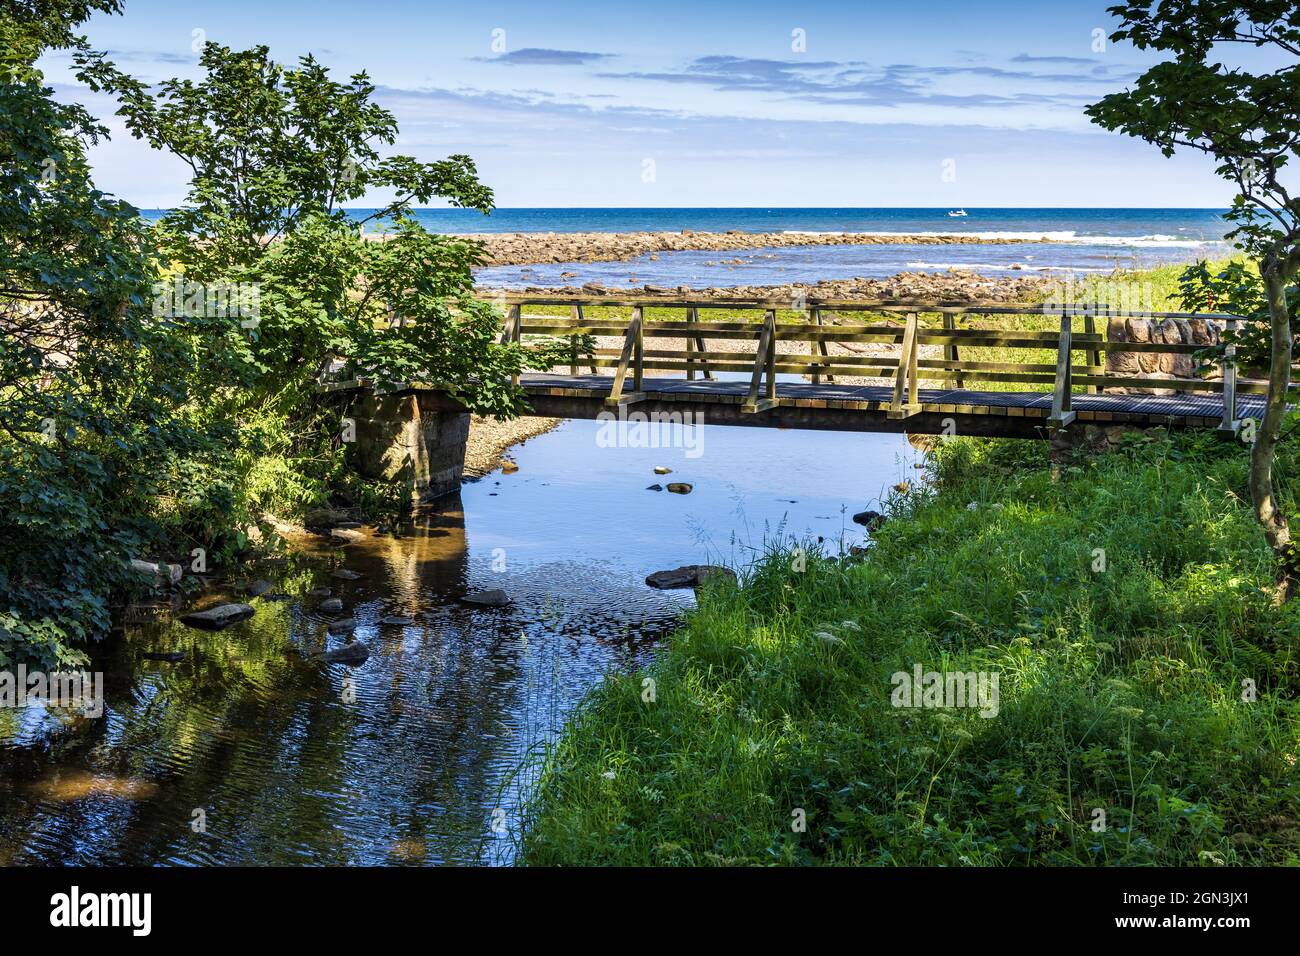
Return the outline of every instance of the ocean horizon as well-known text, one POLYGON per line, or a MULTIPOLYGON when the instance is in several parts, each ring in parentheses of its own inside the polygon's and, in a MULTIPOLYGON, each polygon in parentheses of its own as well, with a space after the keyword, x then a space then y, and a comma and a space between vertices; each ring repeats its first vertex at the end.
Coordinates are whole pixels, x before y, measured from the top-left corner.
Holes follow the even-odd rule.
MULTIPOLYGON (((1049 238, 1056 241, 1117 240, 1144 244, 1212 242, 1220 240, 1230 227, 1221 216, 1227 210, 1215 208, 1030 207, 966 208, 964 217, 949 216, 957 207, 519 207, 494 209, 488 216, 474 210, 450 208, 418 208, 413 217, 429 230, 442 233, 565 232, 676 232, 684 229, 712 232, 732 230, 747 233, 781 232, 903 234, 957 234, 997 238, 1049 238)), ((345 211, 360 220, 374 214, 375 208, 356 207, 345 211)), ((148 221, 157 219, 167 210, 146 208, 140 212, 148 221)))
MULTIPOLYGON (((949 208, 889 207, 728 207, 638 208, 626 207, 500 208, 487 215, 468 209, 420 208, 413 217, 428 230, 439 234, 697 232, 860 234, 910 236, 960 236, 976 239, 1015 239, 1017 244, 920 244, 903 241, 866 245, 766 246, 759 240, 748 250, 664 252, 611 262, 566 262, 482 267, 474 271, 480 285, 498 288, 554 287, 595 282, 618 288, 640 283, 689 288, 814 283, 824 280, 887 277, 906 272, 974 271, 987 276, 1100 274, 1225 257, 1233 250, 1222 238, 1231 226, 1215 208, 967 208, 964 216, 949 216, 949 208)), ((345 211, 358 220, 374 214, 374 208, 350 208, 345 211)), ((165 210, 141 210, 145 219, 156 220, 165 210)), ((384 225, 371 223, 367 228, 380 233, 384 225)))

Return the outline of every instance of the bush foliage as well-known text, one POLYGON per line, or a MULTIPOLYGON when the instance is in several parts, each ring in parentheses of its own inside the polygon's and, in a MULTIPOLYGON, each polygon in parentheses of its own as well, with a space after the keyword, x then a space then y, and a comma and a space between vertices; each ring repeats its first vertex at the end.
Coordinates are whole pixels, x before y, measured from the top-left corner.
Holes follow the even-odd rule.
MULTIPOLYGON (((201 52, 204 79, 147 86, 121 72, 73 32, 92 12, 119 13, 117 0, 1 0, 0 5, 0 434, 0 665, 25 656, 47 665, 83 660, 82 646, 109 630, 112 603, 140 586, 127 565, 131 557, 186 556, 198 546, 217 564, 242 552, 266 510, 291 514, 353 489, 342 460, 337 412, 325 413, 313 397, 327 370, 384 384, 421 380, 440 384, 476 412, 502 417, 516 412, 522 395, 508 383, 525 361, 520 346, 499 343, 500 314, 473 298, 472 270, 482 252, 474 242, 429 234, 408 216, 413 204, 439 199, 487 212, 493 199, 465 155, 429 164, 386 152, 398 134, 394 117, 373 101, 374 87, 362 73, 340 84, 309 56, 293 69, 275 63, 264 46, 240 52, 211 42, 201 52), (152 146, 180 157, 193 172, 186 204, 148 227, 134 209, 94 188, 85 148, 106 133, 80 106, 57 104, 34 62, 49 49, 71 49, 84 82, 117 95, 128 130, 152 146), (395 197, 372 217, 388 231, 378 241, 341 208, 373 190, 395 197)), ((367 490, 367 499, 387 500, 383 490, 367 490)))

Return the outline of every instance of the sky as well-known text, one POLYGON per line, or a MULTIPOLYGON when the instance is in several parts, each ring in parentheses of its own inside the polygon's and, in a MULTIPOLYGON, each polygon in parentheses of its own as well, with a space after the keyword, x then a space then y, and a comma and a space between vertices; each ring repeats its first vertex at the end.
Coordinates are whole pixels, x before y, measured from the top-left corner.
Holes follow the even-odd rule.
MULTIPOLYGON (((196 50, 203 38, 239 48, 265 43, 282 63, 312 53, 341 78, 364 69, 378 88, 377 99, 397 116, 402 135, 391 151, 431 161, 455 152, 471 155, 500 207, 910 207, 1224 207, 1234 192, 1213 173, 1211 162, 1192 154, 1166 159, 1148 144, 1092 126, 1082 111, 1087 104, 1132 82, 1157 56, 1106 40, 1116 25, 1104 9, 1113 0, 845 2, 658 0, 547 3, 247 0, 125 0, 123 16, 96 15, 83 29, 94 46, 138 78, 198 77, 196 50)), ((115 116, 115 103, 77 84, 66 55, 50 54, 41 62, 58 97, 86 103, 111 128, 111 141, 92 150, 98 186, 144 209, 176 205, 185 198, 186 168, 131 137, 115 116)))

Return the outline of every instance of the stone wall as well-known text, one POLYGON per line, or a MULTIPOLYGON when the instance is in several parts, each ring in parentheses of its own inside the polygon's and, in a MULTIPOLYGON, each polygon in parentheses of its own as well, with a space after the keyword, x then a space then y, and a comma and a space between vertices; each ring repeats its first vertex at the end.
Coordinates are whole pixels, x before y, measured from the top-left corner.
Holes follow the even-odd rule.
MULTIPOLYGON (((1106 337, 1112 342, 1191 344, 1208 347, 1219 343, 1221 330, 1217 321, 1197 318, 1183 319, 1110 318, 1106 337)), ((1106 374, 1140 379, 1179 378, 1196 378, 1196 361, 1192 355, 1147 352, 1108 351, 1106 355, 1106 374)), ((1105 391, 1117 393, 1131 392, 1152 395, 1176 395, 1174 389, 1130 389, 1115 387, 1105 391)), ((1221 377, 1221 370, 1216 369, 1210 377, 1221 377)))
POLYGON ((377 395, 365 391, 354 400, 348 413, 355 423, 355 440, 351 449, 354 467, 364 478, 405 481, 413 503, 424 502, 458 490, 463 475, 470 420, 469 413, 432 394, 377 395))

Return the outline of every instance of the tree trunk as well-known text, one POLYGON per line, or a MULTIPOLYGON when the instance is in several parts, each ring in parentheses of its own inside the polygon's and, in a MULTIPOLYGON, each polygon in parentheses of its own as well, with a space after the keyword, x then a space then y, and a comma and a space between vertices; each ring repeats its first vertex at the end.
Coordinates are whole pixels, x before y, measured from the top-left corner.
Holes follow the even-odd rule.
POLYGON ((1292 547, 1288 519, 1277 505, 1272 474, 1276 449, 1286 411, 1293 347, 1290 317, 1285 297, 1286 271, 1276 263, 1266 261, 1261 270, 1267 293, 1271 323, 1271 359, 1264 419, 1256 431, 1250 459, 1249 487, 1256 516, 1276 560, 1278 601, 1285 602, 1294 595, 1300 582, 1300 570, 1292 547))

